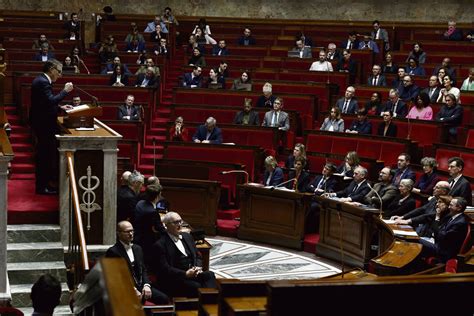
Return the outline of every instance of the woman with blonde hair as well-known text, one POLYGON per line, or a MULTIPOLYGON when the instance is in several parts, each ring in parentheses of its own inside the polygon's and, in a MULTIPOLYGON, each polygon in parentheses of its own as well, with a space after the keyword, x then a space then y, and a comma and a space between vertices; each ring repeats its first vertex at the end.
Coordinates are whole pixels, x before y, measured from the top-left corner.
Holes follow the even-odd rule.
POLYGON ((344 132, 344 121, 341 117, 341 111, 339 107, 335 106, 333 106, 330 110, 328 117, 327 116, 321 126, 320 130, 326 131, 337 132, 344 132))

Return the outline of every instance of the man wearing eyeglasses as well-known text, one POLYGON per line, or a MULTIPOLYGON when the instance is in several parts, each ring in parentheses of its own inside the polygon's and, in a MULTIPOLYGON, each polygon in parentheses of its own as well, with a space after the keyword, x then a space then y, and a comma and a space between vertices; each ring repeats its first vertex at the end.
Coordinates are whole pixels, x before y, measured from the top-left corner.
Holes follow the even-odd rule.
POLYGON ((33 133, 36 138, 36 194, 57 194, 54 185, 58 178, 58 161, 57 142, 55 135, 59 133, 57 122, 58 111, 61 109, 65 110, 72 109, 72 105, 60 105, 60 102, 64 99, 67 94, 73 90, 73 85, 70 81, 65 84, 63 90, 54 96, 52 84, 62 75, 62 64, 58 61, 54 59, 50 59, 43 64, 43 73, 33 80, 31 88, 31 106, 29 118, 33 133))
POLYGON ((183 222, 179 214, 175 212, 167 212, 162 220, 166 228, 167 233, 162 235, 160 239, 155 243, 152 249, 152 268, 157 277, 157 287, 168 295, 175 296, 198 297, 198 288, 216 288, 216 282, 214 273, 210 271, 202 271, 202 261, 191 235, 181 231, 183 222))

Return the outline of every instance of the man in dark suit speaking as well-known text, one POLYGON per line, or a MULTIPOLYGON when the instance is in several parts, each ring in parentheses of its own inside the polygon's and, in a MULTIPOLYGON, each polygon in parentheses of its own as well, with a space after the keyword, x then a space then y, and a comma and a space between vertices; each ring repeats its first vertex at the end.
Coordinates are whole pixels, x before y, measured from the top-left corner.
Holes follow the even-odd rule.
POLYGON ((62 75, 62 64, 56 60, 52 59, 45 62, 43 66, 43 73, 34 79, 32 83, 31 92, 30 124, 36 139, 36 194, 56 194, 57 192, 51 187, 58 178, 58 161, 57 142, 55 136, 59 131, 57 123, 57 118, 59 109, 67 110, 72 109, 72 105, 65 105, 61 106, 60 103, 67 94, 73 90, 73 84, 69 82, 65 84, 63 90, 54 96, 52 84, 62 75))

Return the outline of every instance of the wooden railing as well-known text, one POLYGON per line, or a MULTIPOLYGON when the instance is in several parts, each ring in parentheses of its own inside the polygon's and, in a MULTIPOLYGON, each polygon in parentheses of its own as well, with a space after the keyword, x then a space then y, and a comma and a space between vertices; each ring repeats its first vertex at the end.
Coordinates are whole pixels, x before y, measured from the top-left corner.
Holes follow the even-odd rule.
POLYGON ((69 233, 70 231, 68 251, 71 256, 72 262, 70 262, 70 267, 72 270, 74 277, 74 285, 77 285, 83 281, 85 276, 89 271, 89 261, 86 244, 85 237, 80 208, 79 199, 74 169, 73 152, 66 152, 67 160, 67 165, 69 177, 70 193, 71 191, 70 202, 70 212, 75 213, 70 216, 71 221, 70 222, 69 233))

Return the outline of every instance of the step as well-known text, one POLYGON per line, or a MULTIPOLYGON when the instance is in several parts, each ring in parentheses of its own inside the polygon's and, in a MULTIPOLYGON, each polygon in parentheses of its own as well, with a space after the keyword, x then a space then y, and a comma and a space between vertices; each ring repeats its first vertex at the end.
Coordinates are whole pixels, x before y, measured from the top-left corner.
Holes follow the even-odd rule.
POLYGON ((12 143, 12 148, 16 156, 19 152, 33 152, 34 147, 33 146, 32 144, 28 143, 14 143, 13 145, 12 143))
POLYGON ((53 261, 51 262, 31 262, 11 263, 7 263, 7 268, 9 280, 10 284, 25 284, 31 282, 31 280, 37 280, 42 274, 48 273, 54 276, 61 282, 66 282, 66 272, 65 265, 64 261, 53 261))
MULTIPOLYGON (((141 164, 140 166, 139 164, 138 171, 139 169, 141 173, 147 175, 153 175, 154 173, 154 169, 152 164, 141 164)), ((157 155, 157 159, 162 158, 157 155)))
POLYGON ((167 141, 166 140, 166 136, 150 135, 148 135, 147 134, 146 139, 147 144, 153 144, 153 140, 154 138, 156 143, 167 141))
POLYGON ((13 125, 10 123, 12 126, 12 135, 21 134, 31 134, 31 129, 28 127, 20 125, 13 125))
POLYGON ((30 143, 31 141, 31 135, 29 134, 14 134, 10 135, 10 142, 13 143, 30 143))
POLYGON ((236 209, 230 209, 228 210, 218 210, 217 213, 217 219, 232 220, 233 220, 240 217, 240 210, 236 209))
POLYGON ((13 116, 17 115, 17 107, 13 106, 5 106, 4 109, 6 114, 10 116, 10 115, 13 116))
MULTIPOLYGON (((152 146, 147 146, 146 148, 142 149, 142 154, 153 154, 154 151, 152 146)), ((155 148, 155 152, 158 156, 158 153, 162 154, 164 151, 164 147, 160 145, 157 145, 155 148)))
MULTIPOLYGON (((33 284, 19 284, 10 286, 12 298, 12 305, 20 309, 20 308, 31 307, 32 303, 30 295, 31 295, 31 289, 33 284)), ((61 305, 68 305, 70 298, 70 293, 68 288, 67 283, 61 283, 62 291, 60 302, 61 305)))
POLYGON ((61 242, 27 242, 23 243, 7 243, 7 263, 22 262, 29 262, 34 261, 38 262, 59 261, 64 260, 64 253, 63 246, 61 242))
POLYGON ((13 126, 19 126, 23 125, 23 123, 20 117, 14 116, 8 116, 7 119, 8 117, 8 122, 13 126))
POLYGON ((153 118, 152 122, 154 123, 152 124, 163 124, 164 127, 169 121, 169 118, 158 117, 154 117, 156 118, 153 118))
POLYGON ((14 157, 13 160, 14 163, 27 164, 32 164, 34 161, 33 153, 31 152, 16 152, 14 157))
POLYGON ((217 219, 217 234, 221 236, 233 237, 237 237, 238 228, 240 224, 240 222, 235 220, 217 219))
POLYGON ((20 163, 16 163, 12 162, 12 173, 35 173, 35 165, 31 163, 26 163, 24 164, 20 163))
POLYGON ((165 136, 166 136, 166 129, 161 127, 153 127, 148 130, 148 135, 165 136))
MULTIPOLYGON (((53 315, 58 316, 66 316, 73 315, 70 309, 69 305, 60 305, 55 308, 53 315)), ((33 313, 33 308, 19 308, 24 314, 25 315, 32 315, 33 313)))
POLYGON ((7 225, 7 243, 43 242, 57 242, 61 240, 61 230, 59 225, 21 224, 23 225, 7 225))
POLYGON ((168 114, 168 116, 171 112, 172 111, 168 108, 161 108, 157 110, 156 113, 159 114, 168 114))
POLYGON ((34 180, 35 178, 35 174, 33 173, 15 173, 13 171, 9 177, 9 179, 14 180, 34 180))

